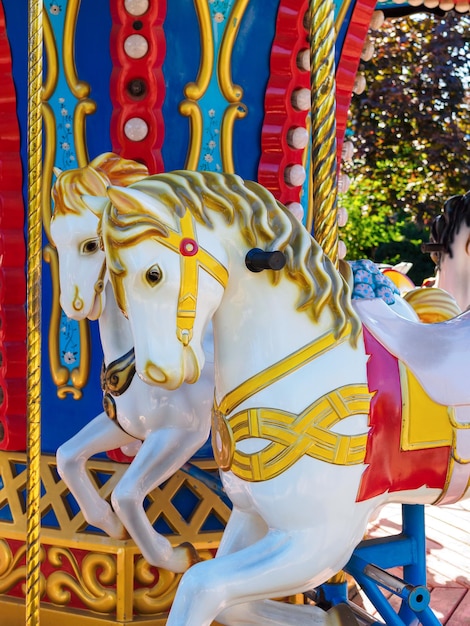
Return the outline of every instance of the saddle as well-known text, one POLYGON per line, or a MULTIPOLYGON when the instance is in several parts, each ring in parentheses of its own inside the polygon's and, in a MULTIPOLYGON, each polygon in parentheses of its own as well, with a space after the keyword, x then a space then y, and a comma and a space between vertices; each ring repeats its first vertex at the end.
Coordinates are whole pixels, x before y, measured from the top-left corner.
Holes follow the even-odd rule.
POLYGON ((380 298, 366 300, 353 300, 353 305, 363 324, 378 341, 394 356, 404 363, 413 373, 427 393, 436 402, 446 406, 470 405, 470 387, 468 383, 468 363, 470 351, 470 310, 447 321, 431 324, 412 321, 399 315, 380 298))

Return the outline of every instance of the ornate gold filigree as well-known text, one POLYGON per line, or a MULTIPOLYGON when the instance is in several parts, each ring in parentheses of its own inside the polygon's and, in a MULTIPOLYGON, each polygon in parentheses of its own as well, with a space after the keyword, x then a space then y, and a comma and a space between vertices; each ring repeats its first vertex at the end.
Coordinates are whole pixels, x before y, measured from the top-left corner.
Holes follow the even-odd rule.
POLYGON ((86 142, 86 116, 95 112, 96 108, 96 103, 90 99, 84 99, 77 104, 74 115, 74 140, 78 167, 82 167, 86 166, 89 160, 86 142))
POLYGON ((173 601, 181 575, 174 574, 166 570, 157 570, 149 565, 143 558, 139 558, 135 564, 135 577, 138 582, 146 586, 135 590, 134 595, 134 607, 137 612, 141 614, 152 614, 170 610, 173 601))
POLYGON ((43 12, 44 44, 48 71, 42 88, 42 99, 45 101, 51 97, 56 88, 59 74, 58 69, 59 62, 58 57, 58 52, 51 25, 47 12, 43 12))
POLYGON ((52 211, 51 204, 51 192, 53 167, 56 154, 56 144, 57 138, 55 118, 53 111, 48 103, 43 102, 42 109, 45 139, 43 167, 43 172, 41 196, 42 214, 43 226, 48 240, 50 240, 50 223, 52 211))
POLYGON ((76 72, 75 59, 75 29, 77 21, 78 13, 80 6, 80 0, 69 0, 67 4, 64 26, 63 41, 63 55, 62 59, 66 81, 69 87, 74 96, 78 99, 86 98, 90 92, 90 87, 88 83, 79 80, 76 72))
POLYGON ((118 575, 115 556, 97 553, 90 553, 86 555, 80 565, 70 549, 54 547, 49 548, 47 555, 49 563, 59 569, 50 574, 46 583, 46 592, 51 601, 62 606, 67 606, 70 602, 73 592, 86 607, 101 613, 108 613, 116 609, 116 591, 113 587, 116 583, 118 575), (72 573, 65 571, 63 567, 65 560, 72 569, 72 573))
POLYGON ((214 61, 214 44, 211 19, 209 7, 207 0, 195 0, 195 7, 200 28, 201 53, 200 60, 200 65, 196 82, 188 83, 184 90, 185 96, 190 100, 198 100, 204 95, 210 83, 214 61))
POLYGON ((233 129, 235 121, 245 117, 248 111, 246 107, 243 103, 238 103, 234 104, 231 104, 226 110, 223 117, 221 128, 221 149, 222 167, 224 171, 233 173, 235 172, 235 168, 233 160, 233 129))
POLYGON ((16 584, 26 578, 26 565, 20 565, 20 563, 24 558, 26 551, 26 546, 21 546, 14 556, 9 545, 5 540, 0 540, 0 593, 6 593, 12 589, 16 584))
POLYGON ((188 147, 188 152, 185 163, 185 168, 191 170, 197 170, 198 162, 202 146, 202 114, 199 106, 194 102, 186 100, 179 105, 179 110, 181 114, 189 118, 190 128, 189 134, 190 140, 188 147))
POLYGON ((218 60, 217 71, 218 78, 221 91, 228 102, 232 103, 240 101, 243 96, 243 89, 239 86, 232 83, 231 65, 233 49, 243 15, 249 3, 249 0, 237 0, 233 7, 227 22, 220 48, 218 60))

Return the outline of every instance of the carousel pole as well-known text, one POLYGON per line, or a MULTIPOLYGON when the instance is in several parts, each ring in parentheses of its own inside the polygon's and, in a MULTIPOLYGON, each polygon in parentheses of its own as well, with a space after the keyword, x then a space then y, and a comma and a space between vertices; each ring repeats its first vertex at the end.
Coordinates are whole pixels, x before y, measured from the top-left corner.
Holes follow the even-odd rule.
POLYGON ((42 156, 42 113, 41 108, 43 27, 42 20, 43 0, 29 0, 29 56, 28 69, 29 73, 28 94, 28 243, 27 274, 27 356, 28 362, 27 373, 28 377, 27 392, 27 520, 26 553, 26 626, 38 626, 40 619, 40 528, 41 524, 40 511, 41 402, 41 348, 40 344, 41 280, 42 247, 41 204, 42 156))
POLYGON ((312 132, 311 159, 313 210, 313 235, 334 264, 338 267, 337 185, 336 158, 337 160, 335 105, 335 63, 334 58, 335 40, 334 5, 333 0, 311 0, 309 4, 310 32, 311 98, 311 122, 312 132))
MULTIPOLYGON (((338 244, 337 203, 337 163, 335 93, 335 25, 333 0, 311 0, 309 4, 310 32, 311 106, 311 125, 312 129, 311 160, 313 204, 313 235, 337 269, 339 265, 338 244)), ((324 587, 326 593, 332 593, 332 597, 338 593, 337 586, 342 587, 338 597, 344 600, 340 593, 347 593, 345 572, 341 571, 327 581, 324 587)))

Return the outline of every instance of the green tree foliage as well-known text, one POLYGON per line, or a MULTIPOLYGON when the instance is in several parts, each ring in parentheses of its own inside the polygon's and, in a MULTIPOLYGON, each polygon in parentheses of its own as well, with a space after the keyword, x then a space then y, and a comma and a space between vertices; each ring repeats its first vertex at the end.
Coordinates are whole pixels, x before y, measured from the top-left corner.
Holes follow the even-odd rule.
POLYGON ((369 258, 377 262, 397 263, 401 260, 414 262, 409 274, 417 285, 435 270, 431 260, 420 252, 421 241, 428 241, 430 223, 449 196, 470 191, 470 16, 449 12, 443 15, 419 14, 386 20, 375 38, 375 53, 372 60, 359 67, 368 84, 363 94, 352 96, 349 132, 355 147, 355 158, 341 169, 351 177, 350 191, 340 197, 340 202, 349 212, 348 224, 340 233, 347 246, 347 259, 369 258))

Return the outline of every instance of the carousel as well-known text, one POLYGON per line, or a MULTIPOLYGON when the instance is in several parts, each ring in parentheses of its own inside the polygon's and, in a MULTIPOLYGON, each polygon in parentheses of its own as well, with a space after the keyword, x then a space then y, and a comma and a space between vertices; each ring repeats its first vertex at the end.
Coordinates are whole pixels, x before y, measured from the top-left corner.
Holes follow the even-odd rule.
MULTIPOLYGON (((71 626, 239 624, 353 626, 378 623, 348 599, 348 579, 359 582, 387 626, 440 625, 430 606, 426 578, 424 505, 454 503, 468 495, 470 459, 470 396, 464 374, 470 342, 470 319, 453 300, 402 298, 395 284, 369 262, 347 265, 339 228, 345 221, 337 198, 348 189, 340 164, 352 155, 346 132, 350 99, 364 87, 358 65, 374 53, 369 34, 380 29, 394 3, 353 0, 334 4, 326 0, 118 0, 108 3, 74 0, 52 2, 0 0, 0 189, 1 241, 0 324, 0 619, 2 626, 50 626, 65 622, 71 626), (388 501, 403 504, 403 533, 380 541, 363 539, 373 512, 388 501), (436 365, 431 349, 438 341, 449 357, 436 365), (389 590, 402 601, 396 612, 380 590, 389 590), (432 320, 423 318, 414 300, 433 313, 432 320), (362 283, 372 284, 373 296, 363 295, 362 283), (401 565, 403 579, 387 571, 401 565)), ((442 1, 439 9, 469 12, 468 0, 442 1)), ((437 1, 425 0, 422 9, 436 8, 437 1)))

